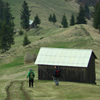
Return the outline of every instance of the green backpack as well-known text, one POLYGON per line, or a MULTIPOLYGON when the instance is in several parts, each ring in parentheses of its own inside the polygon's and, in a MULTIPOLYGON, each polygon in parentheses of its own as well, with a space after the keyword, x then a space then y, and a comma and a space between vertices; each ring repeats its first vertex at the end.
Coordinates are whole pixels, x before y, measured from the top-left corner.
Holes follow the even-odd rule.
POLYGON ((31 79, 35 78, 34 77, 34 73, 32 72, 30 72, 29 77, 31 79))

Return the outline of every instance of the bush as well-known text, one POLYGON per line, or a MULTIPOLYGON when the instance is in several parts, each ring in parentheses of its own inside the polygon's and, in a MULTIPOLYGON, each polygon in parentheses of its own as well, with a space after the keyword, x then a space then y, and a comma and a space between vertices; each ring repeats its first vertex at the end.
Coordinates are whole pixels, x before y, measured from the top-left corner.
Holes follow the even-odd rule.
POLYGON ((25 34, 23 42, 23 46, 25 46, 31 43, 28 39, 27 35, 25 34))
POLYGON ((19 35, 23 35, 24 33, 21 29, 19 32, 19 35))

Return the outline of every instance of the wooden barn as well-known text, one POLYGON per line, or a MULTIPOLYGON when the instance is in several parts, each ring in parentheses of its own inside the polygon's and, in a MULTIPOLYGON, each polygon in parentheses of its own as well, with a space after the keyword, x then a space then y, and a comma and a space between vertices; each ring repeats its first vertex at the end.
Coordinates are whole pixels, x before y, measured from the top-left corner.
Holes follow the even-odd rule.
POLYGON ((97 58, 94 53, 91 49, 71 49, 55 48, 49 48, 41 47, 41 48, 38 54, 35 64, 39 65, 38 66, 38 79, 43 80, 52 80, 53 70, 54 72, 54 66, 58 66, 59 67, 61 71, 61 75, 60 80, 63 81, 80 82, 87 83, 91 83, 95 84, 96 75, 95 74, 95 59, 97 58))

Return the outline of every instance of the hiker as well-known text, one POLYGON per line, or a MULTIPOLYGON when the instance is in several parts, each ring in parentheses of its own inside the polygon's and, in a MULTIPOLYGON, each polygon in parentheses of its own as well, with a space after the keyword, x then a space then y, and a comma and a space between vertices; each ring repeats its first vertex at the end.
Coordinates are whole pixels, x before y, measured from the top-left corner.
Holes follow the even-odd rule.
POLYGON ((53 75, 53 79, 56 85, 59 85, 59 80, 60 74, 60 70, 57 65, 56 67, 55 65, 55 69, 53 75))
POLYGON ((27 77, 28 78, 29 76, 29 87, 31 87, 32 86, 33 88, 33 84, 35 75, 33 71, 31 70, 33 69, 29 69, 29 71, 27 77))

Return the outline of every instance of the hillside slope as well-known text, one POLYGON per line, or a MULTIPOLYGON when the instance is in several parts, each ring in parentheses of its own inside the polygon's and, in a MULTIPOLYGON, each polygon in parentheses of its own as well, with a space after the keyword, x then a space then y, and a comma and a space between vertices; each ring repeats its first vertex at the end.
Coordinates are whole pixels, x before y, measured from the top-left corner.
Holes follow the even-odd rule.
POLYGON ((59 100, 66 100, 66 98, 69 100, 84 100, 93 99, 98 100, 100 97, 100 85, 100 77, 99 79, 100 73, 100 66, 99 68, 100 62, 100 52, 99 54, 100 48, 100 36, 98 30, 95 30, 92 26, 86 25, 76 25, 65 29, 61 28, 53 29, 46 28, 46 29, 43 28, 32 30, 29 32, 28 36, 32 43, 29 45, 25 47, 21 46, 21 41, 18 40, 22 40, 23 36, 19 37, 21 36, 16 36, 16 43, 14 47, 10 50, 7 52, 3 54, 0 54, 0 64, 0 90, 1 88, 0 95, 0 99, 3 100, 12 100, 15 98, 18 100, 25 100, 23 99, 33 100, 31 99, 42 100, 39 98, 42 98, 44 100, 52 100, 50 99, 59 100), (55 87, 54 82, 52 81, 39 81, 38 78, 38 70, 37 65, 34 65, 34 63, 30 64, 24 64, 24 57, 27 52, 31 53, 32 55, 35 51, 37 54, 40 48, 41 47, 45 47, 43 46, 48 47, 69 48, 88 49, 93 49, 94 52, 98 58, 98 60, 96 60, 96 80, 97 84, 95 85, 86 84, 70 82, 60 82, 60 84, 59 88, 55 87), (27 73, 29 68, 35 69, 34 70, 35 74, 36 74, 34 86, 34 89, 30 88, 28 88, 28 81, 26 78, 27 73), (58 99, 58 94, 61 97, 59 98, 58 99), (17 44, 20 47, 16 47, 17 44))
POLYGON ((29 52, 31 53, 35 52, 38 53, 39 48, 43 46, 46 47, 50 47, 67 48, 78 48, 82 49, 80 48, 86 49, 84 48, 89 49, 87 48, 92 49, 93 49, 95 53, 97 52, 97 57, 100 58, 99 49, 99 45, 100 39, 99 41, 100 36, 99 33, 98 35, 99 31, 94 29, 92 26, 88 25, 77 25, 67 28, 42 28, 30 30, 28 34, 28 37, 31 42, 32 43, 24 47, 22 46, 24 34, 23 36, 17 35, 15 37, 15 43, 9 51, 5 53, 0 55, 0 56, 2 60, 6 60, 6 57, 8 60, 9 56, 11 61, 15 59, 12 57, 21 56, 25 56, 25 53, 29 52), (10 56, 11 54, 11 58, 10 56))
MULTIPOLYGON (((66 15, 68 20, 69 20, 71 15, 74 14, 76 16, 78 8, 78 4, 71 0, 68 0, 67 2, 64 0, 26 0, 26 1, 28 4, 31 11, 31 14, 30 19, 33 20, 34 20, 34 18, 36 15, 37 13, 38 15, 41 20, 40 28, 41 27, 59 27, 61 24, 61 22, 63 14, 65 14, 66 15), (57 21, 56 25, 53 25, 53 23, 50 23, 48 20, 49 15, 52 14, 55 13, 56 17, 57 17, 57 21)), ((20 12, 22 7, 23 1, 24 0, 15 0, 17 1, 9 0, 3 0, 9 2, 10 5, 12 10, 12 13, 15 18, 14 23, 15 21, 16 28, 20 28, 20 12)))

